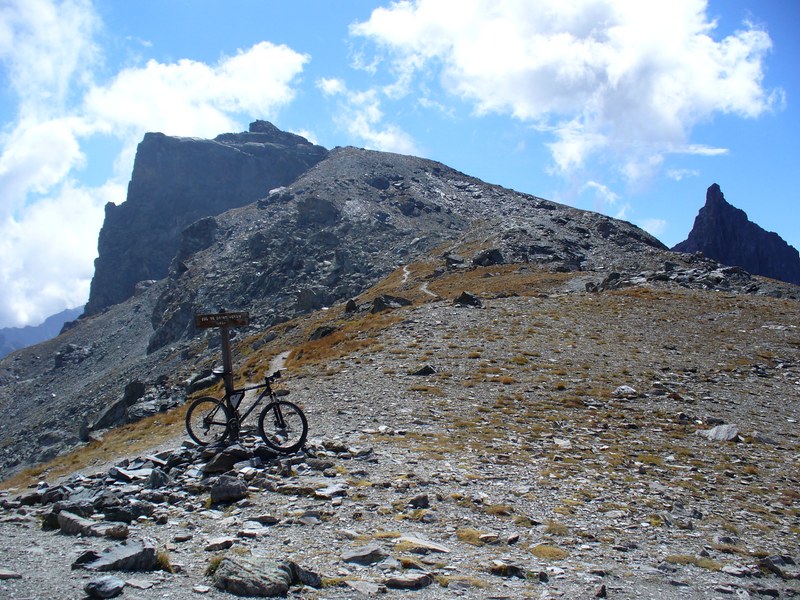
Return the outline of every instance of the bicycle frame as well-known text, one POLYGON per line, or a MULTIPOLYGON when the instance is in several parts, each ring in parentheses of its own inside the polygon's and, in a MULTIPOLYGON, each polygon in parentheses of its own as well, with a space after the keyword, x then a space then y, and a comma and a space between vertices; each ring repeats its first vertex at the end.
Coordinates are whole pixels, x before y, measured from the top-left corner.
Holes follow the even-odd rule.
POLYGON ((271 382, 267 381, 266 383, 235 389, 230 393, 226 393, 224 397, 225 402, 232 413, 240 423, 247 419, 250 414, 261 404, 265 396, 269 396, 271 400, 275 394, 271 387, 271 382), (256 400, 247 410, 242 416, 239 409, 247 391, 264 388, 264 391, 260 393, 256 400), (234 406, 231 398, 240 393, 242 394, 242 398, 236 406, 234 406))

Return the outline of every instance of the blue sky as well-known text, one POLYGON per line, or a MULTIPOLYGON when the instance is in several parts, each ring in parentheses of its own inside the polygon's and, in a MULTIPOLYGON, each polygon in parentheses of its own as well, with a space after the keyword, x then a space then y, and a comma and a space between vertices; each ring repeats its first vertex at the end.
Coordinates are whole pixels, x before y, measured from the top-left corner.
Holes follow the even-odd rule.
POLYGON ((51 314, 86 302, 105 203, 123 203, 137 145, 146 131, 205 138, 245 128, 259 117, 328 147, 351 145, 428 157, 492 183, 634 222, 671 246, 686 238, 710 184, 719 183, 728 201, 747 212, 750 219, 800 248, 800 221, 794 172, 798 165, 800 124, 798 74, 800 3, 795 0, 571 0, 415 0, 406 2, 219 0, 0 0, 0 327, 38 323, 51 314))

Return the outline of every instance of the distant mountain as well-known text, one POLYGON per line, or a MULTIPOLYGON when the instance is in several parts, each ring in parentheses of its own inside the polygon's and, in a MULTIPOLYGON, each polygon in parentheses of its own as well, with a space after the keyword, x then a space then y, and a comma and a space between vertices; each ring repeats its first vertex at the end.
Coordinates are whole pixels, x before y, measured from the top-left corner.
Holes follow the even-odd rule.
POLYGON ((764 276, 795 284, 800 284, 800 255, 797 250, 788 244, 774 232, 768 232, 749 220, 745 212, 733 206, 726 201, 719 185, 715 183, 708 187, 705 206, 701 208, 695 220, 693 228, 686 240, 673 247, 674 251, 689 253, 701 252, 708 257, 730 266, 738 266, 753 274, 764 276))
POLYGON ((35 326, 0 328, 0 358, 1 358, 16 350, 39 343, 57 336, 60 332, 64 324, 77 318, 82 312, 82 307, 65 310, 49 317, 41 325, 35 326))

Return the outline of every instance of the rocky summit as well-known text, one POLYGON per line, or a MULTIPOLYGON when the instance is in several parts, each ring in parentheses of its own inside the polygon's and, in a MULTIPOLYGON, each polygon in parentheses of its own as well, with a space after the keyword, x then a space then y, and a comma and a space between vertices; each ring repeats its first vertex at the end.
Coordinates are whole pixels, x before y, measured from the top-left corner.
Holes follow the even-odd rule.
POLYGON ((183 229, 198 220, 256 201, 273 188, 290 182, 328 154, 324 148, 312 144, 300 136, 281 131, 269 122, 257 121, 251 124, 248 132, 221 135, 212 140, 170 137, 160 133, 147 133, 138 147, 126 201, 118 206, 110 202, 105 208, 105 220, 99 236, 98 251, 89 299, 85 309, 85 315, 95 314, 132 296, 137 282, 164 278, 178 247, 183 229))
POLYGON ((776 233, 768 232, 749 220, 746 213, 727 202, 718 184, 713 184, 707 190, 705 206, 701 208, 695 220, 693 228, 686 240, 674 246, 673 250, 681 252, 701 252, 705 255, 726 265, 741 267, 751 273, 800 285, 800 255, 797 250, 788 244, 776 233))
POLYGON ((800 384, 798 288, 703 256, 673 252, 631 224, 491 185, 431 160, 339 147, 291 180, 234 209, 203 215, 183 229, 161 279, 137 281, 131 296, 84 317, 53 340, 13 353, 0 362, 0 474, 0 596, 16 598, 88 597, 175 598, 287 597, 542 598, 659 598, 796 597, 799 593, 800 384), (183 424, 188 399, 222 393, 210 369, 221 362, 218 330, 195 330, 192 315, 224 309, 250 312, 249 326, 231 329, 236 385, 257 383, 276 366, 284 369, 281 385, 309 417, 308 444, 294 455, 276 455, 260 442, 252 415, 234 442, 204 449, 189 442, 183 424))

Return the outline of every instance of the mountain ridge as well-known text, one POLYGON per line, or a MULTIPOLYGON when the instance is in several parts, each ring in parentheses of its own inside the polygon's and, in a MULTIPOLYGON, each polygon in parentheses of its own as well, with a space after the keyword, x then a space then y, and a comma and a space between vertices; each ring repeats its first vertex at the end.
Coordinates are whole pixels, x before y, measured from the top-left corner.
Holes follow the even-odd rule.
MULTIPOLYGON (((796 289, 753 278, 743 271, 723 268, 713 261, 673 253, 652 236, 629 223, 489 184, 436 162, 416 157, 351 148, 336 148, 287 185, 273 188, 255 202, 195 221, 183 230, 162 279, 137 281, 131 297, 85 316, 59 337, 0 362, 0 404, 10 417, 0 425, 0 474, 6 474, 88 442, 97 431, 182 405, 219 356, 213 333, 194 330, 193 315, 226 309, 250 311, 250 328, 235 332, 239 339, 264 336, 266 331, 294 318, 356 298, 404 265, 433 260, 432 280, 450 273, 513 265, 547 273, 574 273, 568 293, 619 289, 632 285, 674 285, 735 293, 795 297, 796 289), (38 431, 37 437, 26 436, 24 431, 38 431)), ((291 139, 260 125, 284 142, 291 139)))
POLYGON ((18 349, 33 345, 54 337, 59 334, 63 326, 81 315, 83 311, 83 307, 66 309, 48 317, 39 325, 33 326, 0 328, 0 359, 18 349))

